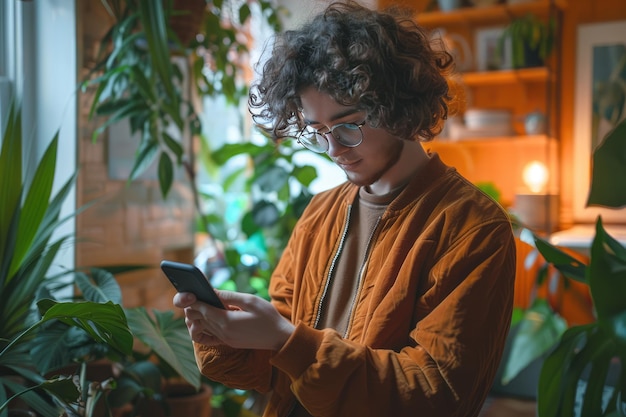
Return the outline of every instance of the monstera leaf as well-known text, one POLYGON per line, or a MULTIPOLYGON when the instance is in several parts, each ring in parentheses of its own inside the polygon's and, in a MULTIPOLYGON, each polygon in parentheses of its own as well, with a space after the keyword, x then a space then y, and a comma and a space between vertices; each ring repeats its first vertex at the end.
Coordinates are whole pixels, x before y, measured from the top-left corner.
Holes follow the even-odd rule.
POLYGON ((608 134, 602 142, 595 150, 593 156, 593 164, 591 185, 587 203, 588 206, 604 206, 614 208, 626 207, 626 181, 622 180, 626 178, 626 119, 624 119, 608 134))
POLYGON ((587 270, 587 280, 589 284, 597 317, 596 322, 585 325, 572 327, 563 334, 558 345, 548 357, 543 365, 539 381, 538 410, 540 417, 574 416, 576 405, 580 400, 581 417, 611 416, 621 417, 626 415, 626 383, 626 370, 624 366, 626 362, 626 248, 605 232, 600 217, 596 225, 596 234, 592 244, 590 264, 587 270), (618 382, 609 398, 605 401, 606 381, 609 370, 613 366, 618 372, 618 382), (582 391, 580 387, 581 381, 585 382, 582 391), (619 361, 621 367, 614 367, 619 361), (582 377, 587 371, 589 376, 582 377))

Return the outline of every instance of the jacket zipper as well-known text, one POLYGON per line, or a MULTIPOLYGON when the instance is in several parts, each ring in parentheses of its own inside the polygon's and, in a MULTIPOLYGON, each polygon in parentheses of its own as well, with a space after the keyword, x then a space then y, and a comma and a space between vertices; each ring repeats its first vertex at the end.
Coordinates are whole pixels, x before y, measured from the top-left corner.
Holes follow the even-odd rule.
MULTIPOLYGON (((335 254, 333 258, 322 294, 320 301, 318 305, 316 316, 313 327, 317 328, 318 325, 321 318, 322 307, 329 288, 335 266, 343 248, 347 234, 348 229, 350 222, 351 205, 348 205, 346 219, 345 223, 340 239, 339 247, 335 254)), ((297 404, 297 399, 292 405, 288 411, 287 416, 291 416, 297 404)))
POLYGON ((358 283, 357 290, 354 295, 350 306, 350 310, 348 318, 348 323, 344 334, 343 336, 346 340, 352 327, 353 316, 355 307, 362 291, 363 283, 363 277, 366 265, 368 264, 372 243, 374 237, 379 224, 382 217, 380 215, 376 221, 376 222, 367 242, 365 255, 359 271, 358 278, 358 283))
POLYGON ((350 217, 352 205, 348 205, 347 210, 347 214, 345 223, 340 240, 339 246, 333 258, 324 287, 320 301, 318 305, 316 316, 313 327, 316 329, 320 321, 323 304, 328 291, 333 274, 334 269, 336 265, 338 259, 343 249, 349 226, 350 222, 350 217))
MULTIPOLYGON (((344 245, 350 223, 351 205, 348 205, 346 220, 342 233, 338 249, 333 258, 321 298, 318 307, 314 324, 314 329, 318 326, 321 316, 322 307, 331 281, 333 272, 344 245)), ((373 239, 381 219, 381 217, 379 216, 369 237, 366 247, 366 251, 364 259, 359 271, 359 283, 351 304, 347 328, 343 338, 346 338, 352 325, 352 321, 354 309, 362 289, 362 280, 366 265, 367 265, 373 239)), ((294 402, 288 411, 287 416, 291 416, 297 404, 294 402)))

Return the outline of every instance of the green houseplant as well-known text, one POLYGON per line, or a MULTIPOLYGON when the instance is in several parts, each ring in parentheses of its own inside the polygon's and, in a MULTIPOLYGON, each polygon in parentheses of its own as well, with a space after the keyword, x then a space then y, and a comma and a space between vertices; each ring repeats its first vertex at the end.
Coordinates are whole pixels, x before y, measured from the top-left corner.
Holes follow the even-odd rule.
POLYGON ((504 30, 498 42, 497 52, 502 57, 506 43, 510 41, 512 65, 514 69, 524 68, 544 65, 545 61, 554 48, 556 32, 556 23, 554 19, 551 19, 546 22, 531 14, 514 19, 504 30))
POLYGON ((75 179, 74 175, 53 195, 52 188, 56 165, 58 134, 53 138, 34 170, 27 170, 23 164, 23 145, 21 113, 19 107, 13 103, 3 134, 2 147, 0 151, 0 210, 3 214, 0 218, 0 415, 6 415, 6 410, 11 407, 11 399, 20 398, 32 409, 44 416, 58 416, 61 405, 70 406, 79 402, 80 393, 72 382, 66 379, 49 379, 37 370, 30 353, 36 345, 33 341, 38 330, 49 323, 62 321, 73 327, 82 327, 93 340, 108 344, 121 351, 129 352, 133 341, 120 306, 113 303, 57 303, 51 300, 39 299, 38 292, 42 285, 47 282, 54 259, 62 245, 69 240, 69 236, 54 237, 53 234, 67 218, 60 218, 60 209, 75 179), (34 172, 30 178, 26 178, 26 172, 34 172), (33 307, 37 300, 38 314, 33 307))
MULTIPOLYGON (((143 307, 123 308, 134 342, 132 351, 121 352, 110 344, 92 340, 85 332, 63 323, 53 323, 43 328, 34 339, 36 347, 32 352, 33 358, 39 370, 46 374, 74 375, 78 363, 81 370, 103 358, 108 365, 114 385, 110 387, 99 386, 96 390, 103 410, 130 408, 127 415, 132 415, 151 399, 161 400, 163 406, 151 410, 151 414, 166 406, 167 397, 165 381, 182 380, 196 393, 201 387, 200 373, 195 362, 191 341, 182 317, 175 317, 173 311, 148 311, 143 307)), ((49 285, 42 292, 49 298, 54 298, 50 290, 59 290, 61 286, 71 286, 71 290, 63 293, 76 294, 60 301, 70 302, 111 303, 122 304, 122 291, 113 273, 124 273, 143 266, 121 266, 73 271, 74 279, 70 282, 49 285)), ((85 378, 84 383, 100 382, 85 378)))
POLYGON ((158 160, 158 177, 163 196, 167 195, 174 177, 174 167, 182 165, 186 146, 190 152, 187 163, 193 165, 192 145, 184 143, 180 138, 199 135, 201 130, 200 118, 185 87, 185 78, 191 80, 191 89, 199 96, 224 96, 230 104, 236 104, 248 93, 239 56, 247 54, 248 46, 245 26, 251 17, 251 4, 259 5, 264 19, 276 30, 280 27, 278 12, 269 1, 255 0, 251 2, 217 1, 206 1, 198 34, 184 45, 174 29, 181 26, 180 20, 186 17, 195 18, 197 14, 177 7, 184 7, 173 1, 101 0, 115 21, 102 41, 101 58, 92 70, 92 78, 83 83, 83 88, 96 87, 90 116, 103 116, 107 119, 94 131, 94 140, 112 124, 127 119, 130 123, 131 132, 139 137, 136 156, 129 180, 137 179, 153 162, 158 160), (191 76, 184 76, 190 70, 191 76))
POLYGON ((199 417, 210 415, 210 401, 211 389, 202 384, 200 373, 195 361, 192 343, 183 318, 175 315, 173 311, 146 310, 143 306, 125 310, 130 326, 136 339, 141 346, 134 349, 132 357, 121 363, 121 373, 116 379, 118 386, 110 394, 109 399, 112 406, 119 407, 129 403, 133 410, 124 415, 162 415, 183 417, 188 410, 177 410, 171 399, 192 404, 195 414, 199 417))
MULTIPOLYGON (((277 146, 266 137, 265 142, 255 143, 250 142, 227 144, 214 150, 207 149, 204 142, 198 159, 206 165, 206 171, 214 173, 211 183, 200 184, 199 191, 204 221, 199 222, 198 231, 209 233, 212 238, 207 247, 198 254, 195 262, 212 280, 213 285, 222 289, 253 293, 268 299, 268 286, 270 276, 279 259, 296 222, 313 195, 311 186, 318 173, 316 167, 306 162, 299 161, 297 157, 299 152, 309 152, 294 141, 287 141, 277 146)), ((214 395, 214 406, 223 411, 227 417, 241 416, 251 412, 242 403, 253 403, 255 394, 227 388, 219 384, 212 384, 214 395)), ((314 153, 315 158, 327 158, 314 153)))
MULTIPOLYGON (((538 388, 538 417, 575 416, 587 417, 606 416, 626 416, 626 249, 605 231, 601 218, 598 217, 588 265, 581 262, 539 236, 532 235, 533 244, 549 264, 560 271, 565 279, 571 279, 588 284, 591 295, 596 319, 593 323, 568 328, 545 302, 538 301, 525 313, 522 331, 515 340, 511 357, 515 358, 508 370, 507 378, 511 378, 531 361, 542 354, 546 356, 541 369, 538 388), (610 370, 616 374, 612 382, 606 382, 610 370)), ((622 120, 604 139, 594 151, 591 187, 587 204, 617 208, 626 206, 626 188, 622 182, 614 180, 626 176, 626 120, 622 120)))

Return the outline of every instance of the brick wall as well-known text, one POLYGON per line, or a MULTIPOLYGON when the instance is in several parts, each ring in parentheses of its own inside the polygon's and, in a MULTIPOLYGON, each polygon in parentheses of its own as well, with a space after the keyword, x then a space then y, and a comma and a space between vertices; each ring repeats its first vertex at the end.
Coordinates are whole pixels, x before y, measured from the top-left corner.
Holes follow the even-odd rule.
MULTIPOLYGON (((163 258, 185 262, 193 261, 194 235, 193 231, 194 211, 192 193, 184 176, 174 184, 166 200, 162 198, 156 180, 137 181, 129 185, 126 181, 110 179, 108 173, 107 143, 108 132, 100 136, 96 142, 92 142, 92 134, 99 121, 89 121, 88 115, 92 100, 93 90, 79 94, 78 136, 79 174, 77 185, 77 207, 90 206, 77 217, 76 229, 77 233, 76 258, 77 266, 92 266, 142 264, 151 265, 151 268, 117 276, 122 288, 125 306, 130 307, 141 305, 162 309, 172 309, 171 301, 174 291, 157 266, 163 258)), ((84 0, 78 3, 79 23, 79 76, 83 81, 94 61, 99 47, 99 42, 111 23, 111 19, 106 13, 100 0, 84 0)))

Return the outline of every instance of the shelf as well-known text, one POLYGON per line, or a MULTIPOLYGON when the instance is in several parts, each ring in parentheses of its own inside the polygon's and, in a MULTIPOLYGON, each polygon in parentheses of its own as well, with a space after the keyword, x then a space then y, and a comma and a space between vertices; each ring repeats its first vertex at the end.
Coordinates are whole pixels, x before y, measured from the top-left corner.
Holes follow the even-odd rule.
POLYGON ((426 148, 434 147, 432 148, 454 146, 477 147, 488 146, 500 146, 512 148, 518 146, 526 146, 530 144, 535 145, 541 145, 545 146, 550 142, 556 141, 557 140, 546 135, 517 135, 515 136, 505 136, 483 137, 469 138, 458 140, 447 140, 449 139, 438 138, 431 142, 425 142, 421 144, 426 148))
POLYGON ((498 84, 512 84, 520 82, 528 83, 537 82, 546 82, 549 77, 549 70, 545 67, 534 67, 515 70, 486 71, 482 72, 470 72, 462 74, 462 78, 465 85, 470 86, 478 86, 498 84))
POLYGON ((507 4, 483 7, 465 7, 457 10, 446 12, 439 11, 431 12, 425 12, 417 14, 416 19, 421 25, 429 28, 448 25, 485 25, 505 22, 509 21, 513 18, 523 16, 529 13, 541 17, 548 17, 552 7, 562 10, 566 8, 567 4, 566 0, 535 0, 522 3, 512 4, 507 4))

